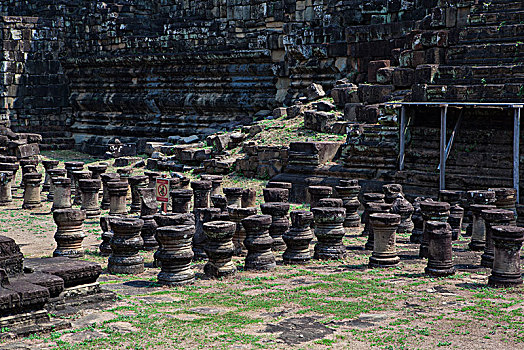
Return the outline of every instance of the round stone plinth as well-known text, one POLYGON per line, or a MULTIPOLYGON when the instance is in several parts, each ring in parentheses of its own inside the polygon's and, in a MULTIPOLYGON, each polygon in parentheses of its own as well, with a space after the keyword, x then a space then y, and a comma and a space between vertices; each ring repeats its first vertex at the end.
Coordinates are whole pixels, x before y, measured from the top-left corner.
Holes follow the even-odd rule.
POLYGON ((281 251, 285 250, 286 246, 282 236, 288 231, 290 226, 288 214, 290 206, 290 203, 277 203, 271 202, 261 204, 261 210, 263 214, 270 215, 272 219, 271 225, 269 228, 269 235, 273 238, 272 251, 281 251))
POLYGON ((57 244, 57 247, 53 253, 53 256, 58 257, 78 258, 84 256, 84 251, 82 245, 83 240, 86 236, 83 230, 83 223, 86 218, 85 212, 81 210, 68 208, 70 209, 58 209, 53 212, 53 218, 57 226, 57 230, 54 237, 57 244))
POLYGON ((520 262, 520 252, 522 244, 524 240, 524 228, 513 226, 492 226, 492 237, 494 244, 494 257, 493 268, 488 280, 488 285, 492 287, 515 287, 523 284, 520 262))
POLYGON ((210 208, 210 196, 212 188, 212 181, 194 181, 190 183, 193 190, 194 198, 194 211, 198 208, 210 208))
POLYGON ((234 222, 224 221, 214 221, 203 224, 204 233, 208 239, 204 248, 209 260, 204 267, 204 271, 207 276, 215 278, 227 277, 236 274, 237 270, 236 265, 232 262, 232 258, 235 249, 232 240, 234 234, 236 230, 236 225, 234 222))
POLYGON ((271 249, 272 248, 273 240, 269 234, 269 229, 272 219, 270 215, 253 215, 246 218, 242 219, 241 223, 245 230, 246 236, 244 244, 248 251, 245 260, 245 270, 271 270, 277 267, 274 255, 271 249))
POLYGON ((143 257, 139 255, 139 251, 143 246, 143 241, 140 235, 140 232, 144 223, 142 219, 126 218, 116 218, 109 221, 113 232, 113 237, 110 242, 112 253, 108 260, 108 272, 112 274, 141 274, 144 270, 144 262, 143 257))
POLYGON ((193 190, 189 189, 173 189, 170 193, 172 205, 172 213, 189 213, 190 209, 191 202, 193 195, 193 190))
POLYGON ((226 196, 227 202, 228 207, 241 207, 242 205, 242 198, 243 188, 237 187, 231 187, 229 188, 223 188, 224 195, 226 196))
POLYGON ((419 253, 419 257, 424 258, 428 257, 429 242, 428 233, 426 230, 425 226, 428 221, 434 221, 447 222, 450 212, 450 204, 445 202, 428 201, 424 201, 420 203, 423 220, 424 218, 424 229, 421 243, 419 253))
POLYGON ((292 225, 288 231, 284 233, 282 237, 286 245, 286 249, 282 256, 285 264, 303 264, 308 263, 311 259, 311 255, 309 245, 314 237, 310 226, 314 219, 313 215, 310 211, 300 210, 293 210, 290 214, 292 225))
POLYGON ((345 234, 345 228, 342 226, 345 219, 345 208, 327 208, 317 207, 317 208, 310 209, 314 216, 315 228, 314 233, 318 241, 314 248, 314 258, 322 260, 332 260, 343 259, 346 255, 346 248, 342 241, 345 234))
POLYGON ((190 284, 194 282, 195 275, 191 265, 193 258, 193 252, 191 248, 191 242, 196 228, 192 225, 182 225, 180 226, 174 226, 158 227, 156 234, 157 239, 160 243, 160 247, 155 254, 155 259, 161 262, 161 270, 157 277, 160 284, 170 286, 176 286, 190 284))
POLYGON ((309 185, 308 190, 310 201, 309 200, 310 206, 311 208, 315 208, 319 206, 319 200, 324 198, 328 198, 332 196, 333 192, 333 191, 332 187, 326 186, 310 186, 309 185))
POLYGON ((452 262, 452 234, 451 227, 448 223, 440 221, 427 221, 425 224, 425 231, 427 232, 428 242, 428 263, 425 269, 425 273, 431 276, 442 277, 452 275, 456 272, 452 262))
POLYGON ((396 250, 396 233, 401 221, 400 215, 387 213, 372 213, 369 217, 370 222, 374 235, 374 240, 373 253, 369 260, 369 267, 388 267, 395 266, 401 261, 396 250))
POLYGON ((289 200, 289 190, 285 188, 264 188, 263 191, 264 202, 268 203, 271 202, 288 202, 289 200))
POLYGON ((484 220, 486 228, 486 244, 484 250, 484 252, 481 257, 481 265, 485 267, 491 268, 493 267, 494 253, 494 244, 492 238, 493 233, 491 228, 494 226, 505 226, 510 224, 515 221, 514 212, 510 210, 502 209, 488 209, 486 210, 482 210, 481 215, 484 220))

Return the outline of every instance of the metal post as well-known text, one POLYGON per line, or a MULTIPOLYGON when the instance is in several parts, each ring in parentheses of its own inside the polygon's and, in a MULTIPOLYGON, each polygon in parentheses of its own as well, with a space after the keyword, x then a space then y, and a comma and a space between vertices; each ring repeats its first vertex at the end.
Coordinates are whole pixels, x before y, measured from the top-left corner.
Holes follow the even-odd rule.
POLYGON ((404 166, 405 146, 405 137, 406 119, 405 112, 405 108, 404 104, 401 108, 400 123, 400 141, 399 162, 399 170, 402 171, 404 170, 404 166))
POLYGON ((445 181, 446 149, 446 131, 447 111, 448 105, 441 105, 441 119, 440 142, 440 166, 439 189, 444 191, 445 187, 445 181))
POLYGON ((519 201, 519 181, 520 173, 519 175, 520 167, 520 121, 521 107, 515 108, 514 113, 514 126, 513 149, 513 185, 516 191, 516 195, 517 203, 521 202, 519 201))

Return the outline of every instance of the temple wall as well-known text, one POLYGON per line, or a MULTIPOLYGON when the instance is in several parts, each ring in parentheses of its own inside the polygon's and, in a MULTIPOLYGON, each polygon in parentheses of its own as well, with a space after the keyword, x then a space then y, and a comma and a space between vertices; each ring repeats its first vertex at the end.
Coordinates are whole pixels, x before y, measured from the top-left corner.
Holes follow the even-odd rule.
POLYGON ((153 139, 176 135, 206 134, 248 123, 258 116, 265 116, 275 107, 299 97, 311 82, 318 82, 329 88, 340 78, 349 78, 357 83, 367 81, 367 63, 371 60, 387 58, 404 46, 406 34, 415 27, 415 22, 430 13, 437 1, 427 0, 401 1, 323 0, 319 1, 257 0, 162 1, 124 0, 106 2, 69 0, 55 1, 34 1, 6 0, 1 13, 19 18, 22 24, 28 16, 39 16, 33 28, 43 34, 35 40, 31 49, 35 62, 49 62, 48 73, 60 75, 61 91, 47 91, 49 99, 40 99, 28 89, 18 88, 16 98, 35 98, 47 108, 61 108, 38 116, 24 108, 12 104, 3 115, 9 115, 14 125, 31 126, 34 131, 52 126, 60 114, 61 127, 71 131, 77 143, 88 140, 86 151, 94 144, 102 144, 114 137, 125 139, 146 138, 153 139), (53 45, 43 45, 42 36, 52 41, 53 45))

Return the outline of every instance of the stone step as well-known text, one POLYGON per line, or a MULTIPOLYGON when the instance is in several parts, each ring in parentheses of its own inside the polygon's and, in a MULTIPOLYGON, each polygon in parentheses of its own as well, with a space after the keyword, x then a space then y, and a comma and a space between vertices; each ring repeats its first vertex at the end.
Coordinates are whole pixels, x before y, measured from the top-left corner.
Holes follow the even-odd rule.
POLYGON ((419 101, 421 100, 437 102, 446 101, 450 102, 455 101, 459 101, 500 102, 515 102, 524 101, 524 89, 522 84, 516 83, 508 83, 504 84, 473 84, 451 85, 428 85, 424 92, 414 91, 413 97, 413 101, 419 101))
POLYGON ((499 42, 509 42, 524 41, 524 23, 514 24, 510 24, 500 23, 499 25, 467 27, 461 30, 458 35, 458 43, 464 44, 471 43, 487 43, 491 44, 499 42))
MULTIPOLYGON (((439 66, 437 73, 433 77, 432 81, 426 83, 440 84, 445 85, 468 84, 474 85, 478 84, 482 85, 489 84, 520 83, 524 83, 524 65, 503 65, 499 66, 439 66)), ((522 45, 523 51, 522 61, 524 62, 524 45, 522 45)))
POLYGON ((520 43, 516 41, 509 43, 472 44, 468 45, 456 45, 448 48, 446 55, 446 63, 449 65, 491 65, 524 63, 524 42, 520 43))
POLYGON ((524 21, 524 12, 518 3, 519 7, 511 10, 503 11, 490 12, 478 13, 473 13, 468 16, 468 25, 471 26, 499 25, 501 23, 511 23, 515 24, 524 21))

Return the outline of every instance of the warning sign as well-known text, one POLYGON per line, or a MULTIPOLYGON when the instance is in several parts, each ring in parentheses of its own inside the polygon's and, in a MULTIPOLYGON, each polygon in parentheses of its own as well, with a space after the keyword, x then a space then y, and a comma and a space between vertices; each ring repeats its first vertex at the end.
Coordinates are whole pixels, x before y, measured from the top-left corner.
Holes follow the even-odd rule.
POLYGON ((156 181, 156 193, 157 201, 162 202, 168 202, 169 200, 169 179, 157 178, 156 181))

